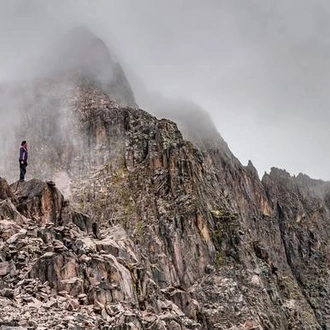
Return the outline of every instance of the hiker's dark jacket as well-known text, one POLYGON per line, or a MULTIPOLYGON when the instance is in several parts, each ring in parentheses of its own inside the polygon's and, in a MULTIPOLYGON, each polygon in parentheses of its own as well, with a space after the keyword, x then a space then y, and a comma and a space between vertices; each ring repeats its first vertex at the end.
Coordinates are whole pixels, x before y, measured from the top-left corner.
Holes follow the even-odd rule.
POLYGON ((25 166, 27 166, 28 153, 27 149, 22 146, 20 147, 19 156, 19 162, 21 163, 23 161, 25 166))

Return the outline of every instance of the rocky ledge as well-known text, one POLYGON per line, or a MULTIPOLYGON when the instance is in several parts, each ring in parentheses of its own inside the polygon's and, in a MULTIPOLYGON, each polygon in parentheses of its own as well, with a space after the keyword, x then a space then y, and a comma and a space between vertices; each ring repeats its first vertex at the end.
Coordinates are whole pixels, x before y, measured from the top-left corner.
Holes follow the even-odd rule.
POLYGON ((136 254, 134 245, 122 227, 116 226, 107 229, 99 228, 87 215, 75 211, 52 182, 43 182, 35 179, 9 186, 5 179, 0 178, 0 330, 54 329, 200 329, 200 325, 186 316, 177 305, 167 298, 172 294, 159 288, 151 279, 141 266, 136 254), (144 305, 143 311, 139 306, 144 305))

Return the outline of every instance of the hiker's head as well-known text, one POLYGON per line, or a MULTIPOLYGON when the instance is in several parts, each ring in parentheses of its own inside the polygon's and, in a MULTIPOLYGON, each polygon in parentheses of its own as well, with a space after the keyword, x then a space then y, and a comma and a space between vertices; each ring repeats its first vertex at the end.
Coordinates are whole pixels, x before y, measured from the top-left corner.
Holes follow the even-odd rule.
POLYGON ((26 147, 27 147, 27 143, 24 139, 21 143, 21 146, 26 147))

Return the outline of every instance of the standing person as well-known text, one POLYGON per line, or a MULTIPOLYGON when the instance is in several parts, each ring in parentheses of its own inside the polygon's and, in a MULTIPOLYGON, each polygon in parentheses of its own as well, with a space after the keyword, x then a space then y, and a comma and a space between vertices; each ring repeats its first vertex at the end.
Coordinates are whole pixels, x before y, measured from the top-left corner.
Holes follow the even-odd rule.
POLYGON ((21 146, 19 152, 19 156, 20 174, 20 182, 24 182, 24 180, 26 172, 27 161, 28 157, 27 143, 24 139, 24 141, 22 141, 21 146))

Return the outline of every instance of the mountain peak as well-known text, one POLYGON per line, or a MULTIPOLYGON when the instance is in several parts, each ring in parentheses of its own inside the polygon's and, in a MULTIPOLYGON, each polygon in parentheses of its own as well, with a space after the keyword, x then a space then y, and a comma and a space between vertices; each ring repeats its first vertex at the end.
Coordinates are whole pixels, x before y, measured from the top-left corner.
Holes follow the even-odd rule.
POLYGON ((92 74, 99 74, 104 70, 106 70, 108 75, 111 76, 110 68, 114 67, 114 62, 111 57, 110 52, 104 41, 99 38, 88 29, 84 27, 77 27, 68 32, 59 42, 57 46, 59 52, 57 58, 61 60, 65 59, 64 67, 68 69, 79 69, 86 70, 87 73, 92 74))

